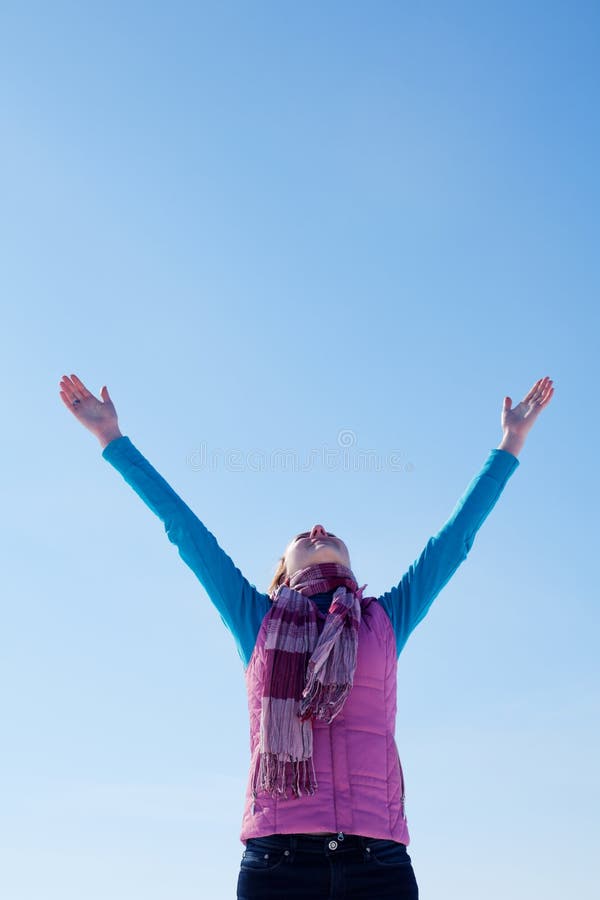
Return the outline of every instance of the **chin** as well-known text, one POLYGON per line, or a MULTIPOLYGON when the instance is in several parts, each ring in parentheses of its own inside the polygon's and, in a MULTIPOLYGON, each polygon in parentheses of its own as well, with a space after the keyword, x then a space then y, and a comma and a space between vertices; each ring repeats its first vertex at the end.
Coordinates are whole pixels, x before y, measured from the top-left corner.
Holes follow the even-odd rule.
POLYGON ((327 555, 314 561, 321 563, 335 563, 345 565, 347 564, 337 556, 333 555, 327 555))

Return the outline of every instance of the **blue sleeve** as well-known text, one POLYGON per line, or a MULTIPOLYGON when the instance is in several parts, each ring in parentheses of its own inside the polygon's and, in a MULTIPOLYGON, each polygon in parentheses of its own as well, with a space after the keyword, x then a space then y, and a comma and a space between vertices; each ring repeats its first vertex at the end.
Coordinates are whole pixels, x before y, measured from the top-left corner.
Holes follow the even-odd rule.
POLYGON ((430 538, 420 555, 410 566, 398 585, 378 598, 390 617, 396 638, 397 652, 399 656, 410 634, 427 613, 433 601, 469 553, 477 532, 496 503, 508 480, 519 464, 517 457, 507 451, 492 449, 479 473, 471 481, 446 522, 438 533, 430 538))
POLYGON ((222 620, 233 636, 244 667, 248 665, 262 620, 270 607, 270 597, 258 591, 255 586, 249 583, 218 543, 213 535, 125 435, 108 442, 102 452, 102 457, 111 464, 163 523, 169 540, 177 547, 180 556, 196 575, 220 615, 222 620))

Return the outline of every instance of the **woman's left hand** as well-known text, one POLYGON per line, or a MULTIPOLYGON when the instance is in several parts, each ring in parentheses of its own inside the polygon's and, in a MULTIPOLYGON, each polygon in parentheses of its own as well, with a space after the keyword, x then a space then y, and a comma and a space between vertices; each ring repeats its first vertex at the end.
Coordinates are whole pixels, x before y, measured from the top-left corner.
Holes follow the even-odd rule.
POLYGON ((504 433, 509 432, 519 438, 524 439, 534 423, 542 409, 546 407, 552 398, 554 390, 552 379, 546 376, 535 383, 528 393, 516 407, 511 408, 512 401, 510 397, 505 397, 501 417, 501 423, 504 433))

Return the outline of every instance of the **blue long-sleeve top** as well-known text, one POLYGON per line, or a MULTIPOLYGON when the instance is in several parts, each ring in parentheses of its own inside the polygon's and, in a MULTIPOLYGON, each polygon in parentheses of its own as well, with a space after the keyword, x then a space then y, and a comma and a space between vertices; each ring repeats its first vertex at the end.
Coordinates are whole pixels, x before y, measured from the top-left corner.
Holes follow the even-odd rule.
MULTIPOLYGON (((120 436, 107 444, 102 452, 103 458, 119 471, 125 480, 163 523, 169 540, 176 545, 180 556, 196 575, 233 637, 245 670, 249 663, 261 623, 271 604, 269 595, 261 592, 247 580, 207 528, 135 446, 127 436, 120 436)), ((507 451, 492 448, 479 473, 470 482, 442 528, 428 540, 423 550, 395 586, 377 598, 390 618, 396 639, 398 657, 410 634, 427 613, 433 601, 469 553, 477 532, 496 503, 508 480, 519 464, 517 457, 507 451)), ((313 598, 323 614, 328 610, 333 591, 313 598)))

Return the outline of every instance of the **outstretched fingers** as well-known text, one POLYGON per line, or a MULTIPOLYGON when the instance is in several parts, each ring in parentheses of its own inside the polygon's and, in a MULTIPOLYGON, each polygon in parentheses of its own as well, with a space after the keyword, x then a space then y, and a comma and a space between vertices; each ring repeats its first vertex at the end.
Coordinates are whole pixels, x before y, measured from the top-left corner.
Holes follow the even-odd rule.
POLYGON ((93 396, 90 392, 76 375, 72 374, 71 378, 74 384, 78 391, 84 398, 93 396))
POLYGON ((63 376, 60 383, 60 396, 66 406, 75 414, 79 413, 79 405, 85 400, 89 393, 81 388, 70 380, 67 376, 63 376), (79 404, 74 405, 74 400, 78 400, 79 404))
POLYGON ((527 402, 533 399, 533 397, 538 387, 541 383, 542 379, 539 379, 532 387, 523 399, 523 402, 527 402))
POLYGON ((524 402, 531 404, 535 404, 536 408, 540 409, 547 405, 553 394, 554 390, 552 379, 547 376, 538 381, 527 395, 524 402))
POLYGON ((545 400, 549 390, 552 388, 552 379, 546 376, 536 382, 524 398, 523 402, 528 403, 533 402, 540 403, 540 401, 545 400))
POLYGON ((552 396, 554 391, 554 387, 550 383, 544 390, 541 396, 538 400, 538 407, 541 408, 547 405, 550 400, 552 396))
POLYGON ((67 376, 63 376, 60 382, 61 391, 67 398, 71 402, 77 395, 74 384, 71 381, 67 376))

